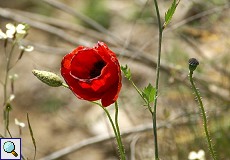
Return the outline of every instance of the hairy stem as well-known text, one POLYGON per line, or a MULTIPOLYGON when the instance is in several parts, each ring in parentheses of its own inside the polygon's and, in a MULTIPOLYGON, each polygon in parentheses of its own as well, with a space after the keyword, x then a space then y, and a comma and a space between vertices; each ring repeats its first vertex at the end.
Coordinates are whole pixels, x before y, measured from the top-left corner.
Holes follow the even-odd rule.
POLYGON ((118 139, 118 140, 120 143, 120 145, 121 149, 119 150, 123 153, 120 153, 121 155, 122 160, 125 160, 126 159, 125 155, 125 151, 122 141, 119 127, 118 122, 118 104, 116 100, 115 102, 115 123, 117 131, 118 139))
MULTIPOLYGON (((101 105, 97 103, 96 104, 100 105, 105 112, 112 126, 116 139, 118 145, 119 153, 121 157, 121 160, 126 160, 126 159, 123 147, 120 136, 120 132, 118 135, 119 127, 118 125, 118 131, 117 129, 117 125, 119 124, 116 124, 116 127, 107 109, 101 105)), ((116 115, 118 115, 117 112, 116 115)), ((114 122, 116 123, 118 122, 114 122)))
POLYGON ((211 142, 211 139, 210 134, 208 130, 207 123, 207 119, 203 104, 203 103, 200 96, 198 91, 194 83, 192 75, 193 75, 193 73, 191 70, 189 73, 189 77, 192 87, 192 88, 194 91, 198 101, 202 115, 203 120, 203 124, 205 133, 207 140, 209 150, 211 155, 213 159, 213 160, 217 160, 216 156, 214 152, 213 146, 211 142))

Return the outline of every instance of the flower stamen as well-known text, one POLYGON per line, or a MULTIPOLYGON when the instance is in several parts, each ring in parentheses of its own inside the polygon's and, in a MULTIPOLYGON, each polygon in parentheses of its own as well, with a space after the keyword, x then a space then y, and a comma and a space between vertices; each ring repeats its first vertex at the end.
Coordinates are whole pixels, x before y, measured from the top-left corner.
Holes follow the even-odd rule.
POLYGON ((105 65, 106 65, 104 61, 100 60, 101 61, 96 62, 93 67, 92 70, 91 69, 89 76, 90 74, 90 78, 94 78, 100 75, 101 73, 101 71, 105 65))

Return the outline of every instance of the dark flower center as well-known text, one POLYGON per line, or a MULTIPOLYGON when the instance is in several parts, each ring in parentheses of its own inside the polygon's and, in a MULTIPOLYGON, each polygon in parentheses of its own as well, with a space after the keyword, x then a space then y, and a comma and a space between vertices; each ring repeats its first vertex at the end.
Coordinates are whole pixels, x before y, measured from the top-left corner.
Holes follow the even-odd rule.
POLYGON ((90 71, 89 76, 90 74, 90 78, 94 78, 100 75, 101 73, 101 71, 106 64, 103 60, 99 60, 101 61, 97 61, 94 65, 93 67, 90 71))

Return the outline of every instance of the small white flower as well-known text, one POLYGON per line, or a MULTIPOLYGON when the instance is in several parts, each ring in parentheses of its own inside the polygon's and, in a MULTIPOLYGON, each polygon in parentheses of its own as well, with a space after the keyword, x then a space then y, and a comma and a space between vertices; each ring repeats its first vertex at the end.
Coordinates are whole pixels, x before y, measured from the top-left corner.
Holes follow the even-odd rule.
POLYGON ((11 23, 7 23, 9 24, 6 24, 6 28, 9 30, 15 30, 15 26, 11 23))
POLYGON ((193 151, 189 153, 188 159, 191 160, 205 160, 205 152, 203 150, 199 150, 198 152, 193 151))
POLYGON ((18 74, 13 74, 15 75, 9 75, 9 79, 13 80, 12 79, 14 80, 18 78, 19 77, 18 74))
POLYGON ((16 32, 20 34, 26 34, 26 29, 25 31, 26 26, 22 24, 18 24, 16 27, 16 32))
POLYGON ((6 39, 7 37, 7 36, 0 28, 0 39, 6 39))
POLYGON ((30 52, 34 50, 34 47, 30 45, 26 46, 24 46, 20 45, 19 48, 20 49, 25 51, 30 52))
POLYGON ((11 102, 15 99, 15 95, 13 94, 11 94, 9 98, 9 102, 11 102))
POLYGON ((18 74, 14 74, 13 76, 15 80, 16 79, 19 77, 18 74))
POLYGON ((7 29, 6 34, 8 38, 13 38, 15 33, 22 34, 26 34, 26 29, 25 31, 26 26, 22 24, 19 24, 16 26, 10 23, 8 23, 7 25, 6 23, 6 27, 7 29))
POLYGON ((6 25, 6 29, 7 27, 6 34, 8 38, 13 38, 14 35, 16 31, 16 28, 13 24, 9 23, 7 24, 6 25))
POLYGON ((17 121, 19 120, 15 118, 15 124, 18 125, 18 126, 23 128, 24 126, 25 128, 25 123, 17 121))

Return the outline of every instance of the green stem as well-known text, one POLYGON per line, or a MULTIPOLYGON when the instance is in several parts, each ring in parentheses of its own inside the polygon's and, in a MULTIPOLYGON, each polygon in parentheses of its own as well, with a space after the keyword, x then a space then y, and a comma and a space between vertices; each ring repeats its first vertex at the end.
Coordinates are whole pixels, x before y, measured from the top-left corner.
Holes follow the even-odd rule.
POLYGON ((159 33, 158 50, 158 57, 156 71, 156 85, 155 83, 156 92, 154 98, 154 106, 152 115, 153 123, 153 127, 155 146, 155 160, 159 160, 158 151, 157 133, 156 121, 156 117, 157 109, 156 110, 157 104, 158 92, 159 84, 160 68, 161 52, 162 36, 163 30, 161 22, 159 10, 157 0, 153 0, 155 7, 157 15, 158 25, 159 33))
POLYGON ((66 88, 70 89, 68 85, 64 83, 62 83, 62 86, 66 88))
POLYGON ((7 103, 5 107, 3 112, 4 112, 5 127, 5 135, 6 137, 6 133, 7 131, 9 135, 12 139, 12 136, 9 129, 9 123, 10 115, 10 111, 11 107, 9 103, 7 103))
POLYGON ((192 88, 194 91, 198 101, 201 111, 204 125, 204 129, 207 140, 209 150, 211 155, 213 159, 213 160, 217 160, 217 159, 214 152, 213 146, 211 142, 211 138, 208 130, 207 123, 207 119, 204 108, 203 103, 200 96, 198 91, 193 81, 193 76, 192 78, 193 73, 191 70, 189 73, 189 77, 192 87, 192 88))
POLYGON ((126 159, 125 155, 125 151, 122 141, 119 127, 118 122, 118 104, 116 100, 115 103, 115 123, 117 131, 118 139, 120 141, 122 156, 121 155, 122 159, 123 160, 124 159, 125 160, 126 159))
MULTIPOLYGON (((15 40, 12 45, 11 49, 8 56, 6 58, 6 71, 4 83, 3 87, 4 97, 3 104, 4 108, 5 108, 3 112, 5 112, 2 114, 6 115, 8 113, 5 113, 7 109, 6 106, 7 108, 7 89, 8 79, 10 68, 10 62, 12 57, 13 51, 16 45, 16 44, 15 40)), ((6 120, 4 115, 5 126, 5 130, 4 133, 5 137, 6 135, 7 130, 9 134, 10 132, 6 125, 8 123, 6 122, 10 120, 8 119, 9 117, 6 120)))
POLYGON ((153 114, 152 108, 151 108, 149 103, 144 97, 142 94, 142 93, 131 79, 130 81, 135 89, 143 100, 144 100, 148 107, 148 108, 152 115, 152 112, 153 114))
POLYGON ((4 107, 6 105, 7 97, 7 89, 8 79, 10 68, 10 59, 11 61, 13 51, 15 47, 16 43, 14 42, 12 46, 9 54, 6 58, 6 71, 4 85, 4 105, 3 103, 4 107))
POLYGON ((116 139, 118 145, 119 153, 121 157, 121 160, 126 160, 126 159, 123 147, 120 136, 118 133, 119 129, 119 127, 117 132, 117 129, 107 109, 100 104, 95 102, 95 104, 99 105, 105 112, 107 116, 108 117, 113 129, 116 139))

